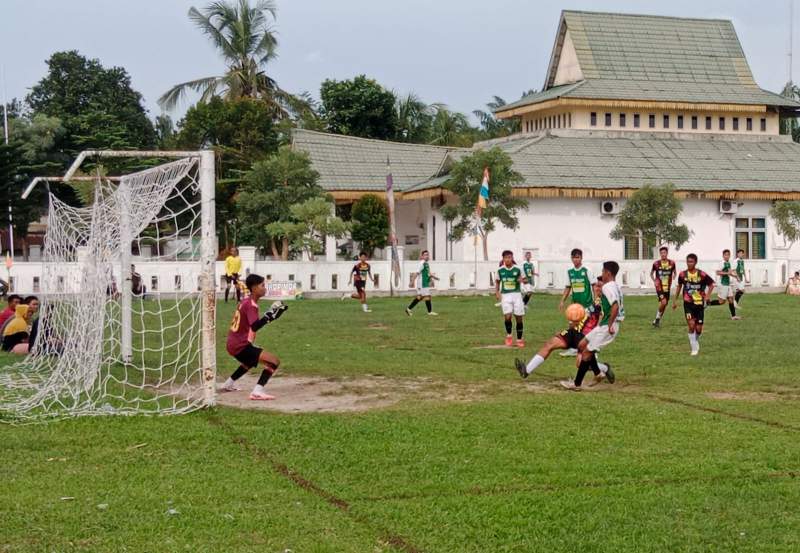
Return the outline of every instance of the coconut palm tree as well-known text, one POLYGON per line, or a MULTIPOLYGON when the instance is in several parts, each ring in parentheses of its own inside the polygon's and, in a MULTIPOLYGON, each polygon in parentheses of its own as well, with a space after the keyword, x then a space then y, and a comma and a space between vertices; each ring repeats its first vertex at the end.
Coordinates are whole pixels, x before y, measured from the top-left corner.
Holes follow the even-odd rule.
POLYGON ((272 24, 276 15, 276 6, 273 0, 260 0, 252 7, 249 0, 216 1, 201 11, 192 6, 188 13, 189 17, 211 40, 227 64, 228 69, 223 75, 200 78, 175 85, 158 100, 159 105, 166 110, 172 110, 189 89, 201 93, 200 102, 205 102, 216 95, 227 99, 254 98, 265 100, 274 110, 276 118, 284 118, 297 110, 298 99, 280 88, 274 79, 267 74, 265 66, 276 57, 278 41, 272 24))
POLYGON ((424 102, 415 94, 412 92, 402 97, 396 94, 395 110, 397 113, 397 139, 404 142, 417 143, 425 143, 429 138, 433 117, 435 110, 424 102))

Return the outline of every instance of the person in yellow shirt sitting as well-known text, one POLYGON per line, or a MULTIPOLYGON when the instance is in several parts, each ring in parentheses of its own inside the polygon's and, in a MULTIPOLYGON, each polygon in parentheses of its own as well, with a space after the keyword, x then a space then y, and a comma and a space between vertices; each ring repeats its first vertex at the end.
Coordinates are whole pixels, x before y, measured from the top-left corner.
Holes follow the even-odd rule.
POLYGON ((239 285, 239 276, 241 272, 242 262, 239 256, 238 248, 235 247, 231 249, 230 253, 225 260, 225 277, 226 281, 225 296, 225 302, 228 302, 229 291, 232 283, 234 288, 237 302, 241 302, 241 291, 239 285))
POLYGON ((18 304, 15 309, 15 315, 4 328, 2 339, 2 350, 8 352, 24 355, 29 353, 29 342, 30 331, 29 327, 31 312, 28 305, 24 304, 18 304))

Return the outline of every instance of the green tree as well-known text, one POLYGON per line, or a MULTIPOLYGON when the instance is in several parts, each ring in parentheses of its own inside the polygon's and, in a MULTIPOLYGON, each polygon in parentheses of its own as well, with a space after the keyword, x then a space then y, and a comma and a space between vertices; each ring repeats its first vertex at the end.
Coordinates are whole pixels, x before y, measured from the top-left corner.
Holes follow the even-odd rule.
POLYGON ((213 97, 209 102, 196 105, 189 109, 185 117, 180 121, 178 134, 172 139, 177 147, 193 150, 211 148, 215 150, 217 162, 216 215, 217 229, 227 245, 236 242, 240 223, 236 206, 236 195, 248 172, 255 163, 266 158, 278 149, 278 137, 269 107, 261 101, 247 98, 229 101, 213 97))
POLYGON ((54 144, 54 149, 63 153, 62 162, 67 165, 82 149, 120 149, 153 148, 156 141, 155 131, 142 104, 142 96, 131 87, 130 77, 125 69, 118 67, 104 68, 97 59, 86 59, 76 51, 54 53, 47 62, 48 74, 34 86, 26 99, 33 116, 42 115, 58 118, 65 131, 54 144))
POLYGON ((364 75, 359 75, 353 79, 340 81, 328 79, 321 84, 320 95, 322 103, 321 114, 326 121, 330 132, 366 138, 389 139, 397 136, 397 114, 395 110, 395 97, 393 93, 383 88, 380 84, 364 75))
POLYGON ((477 134, 477 129, 471 126, 467 117, 461 113, 450 111, 446 105, 442 104, 434 104, 435 114, 431 128, 431 135, 430 144, 445 146, 471 147, 474 142, 477 134))
POLYGON ((368 194, 363 196, 353 204, 351 213, 352 225, 351 238, 359 244, 361 249, 367 251, 370 258, 375 249, 385 247, 388 243, 389 223, 388 210, 383 200, 374 194, 368 194))
POLYGON ((290 220, 271 223, 266 228, 267 232, 271 235, 288 241, 292 250, 305 252, 311 261, 315 261, 315 255, 323 251, 323 240, 325 236, 340 238, 346 235, 349 225, 333 214, 335 204, 327 197, 314 197, 302 203, 292 205, 289 210, 290 220))
POLYGON ((616 225, 609 235, 612 239, 621 240, 627 237, 641 237, 645 244, 652 245, 672 244, 678 249, 689 240, 692 233, 686 225, 677 223, 683 208, 682 202, 675 194, 675 187, 670 184, 658 186, 648 184, 634 192, 624 205, 618 217, 616 225))
POLYGON ((210 39, 227 66, 226 72, 222 75, 201 78, 175 85, 158 99, 159 105, 168 110, 172 110, 189 89, 201 93, 200 102, 205 103, 218 96, 231 100, 246 98, 264 100, 273 118, 281 119, 287 117, 299 109, 304 109, 303 101, 280 88, 278 84, 267 72, 267 65, 276 58, 278 42, 273 24, 277 12, 276 4, 271 0, 261 0, 251 6, 249 0, 222 1, 212 3, 201 11, 192 6, 188 14, 192 22, 210 39))
POLYGON ((271 234, 267 229, 268 225, 278 222, 295 222, 291 215, 290 206, 304 202, 309 199, 325 195, 325 191, 318 184, 319 175, 312 167, 307 154, 282 147, 277 154, 255 164, 245 177, 245 181, 236 199, 236 211, 241 224, 240 239, 266 250, 269 249, 273 256, 288 260, 290 241, 287 234, 271 234), (280 251, 277 243, 281 243, 280 251))
POLYGON ((800 201, 779 201, 774 203, 769 212, 776 224, 778 232, 791 244, 800 241, 800 201))
POLYGON ((498 96, 494 96, 492 101, 486 104, 488 111, 478 110, 473 110, 473 115, 478 118, 481 126, 481 130, 485 138, 489 139, 507 136, 519 132, 521 128, 521 123, 519 118, 503 120, 497 119, 493 113, 507 103, 504 99, 498 96))
POLYGON ((441 211, 444 218, 452 224, 451 236, 452 240, 460 240, 477 231, 482 240, 484 261, 488 260, 488 235, 500 224, 509 229, 516 229, 518 225, 517 211, 527 205, 526 200, 512 196, 513 186, 523 182, 522 176, 513 169, 513 162, 507 154, 498 148, 480 150, 463 158, 452 166, 448 179, 443 186, 457 197, 457 202, 443 207, 441 211), (480 222, 476 229, 476 207, 484 171, 488 166, 490 174, 490 188, 488 204, 483 210, 480 222))
MULTIPOLYGON (((22 240, 24 255, 27 259, 28 251, 27 237, 29 224, 39 219, 46 212, 46 188, 37 186, 26 200, 19 196, 34 176, 58 174, 62 172, 62 165, 53 150, 55 144, 65 132, 57 118, 39 114, 31 118, 21 115, 21 110, 15 110, 9 121, 10 144, 0 146, 0 206, 4 209, 10 204, 13 210, 14 230, 15 238, 22 240)), ((52 183, 51 188, 61 198, 75 203, 75 191, 67 185, 52 183)))
POLYGON ((404 96, 396 98, 395 107, 397 118, 397 133, 396 140, 403 142, 416 143, 427 143, 430 139, 434 110, 424 102, 415 93, 410 93, 404 96))
MULTIPOLYGON (((780 118, 780 134, 791 135, 794 142, 800 142, 800 126, 796 117, 788 116, 780 118)), ((791 81, 786 83, 781 93, 782 96, 795 101, 800 101, 800 88, 791 81)))

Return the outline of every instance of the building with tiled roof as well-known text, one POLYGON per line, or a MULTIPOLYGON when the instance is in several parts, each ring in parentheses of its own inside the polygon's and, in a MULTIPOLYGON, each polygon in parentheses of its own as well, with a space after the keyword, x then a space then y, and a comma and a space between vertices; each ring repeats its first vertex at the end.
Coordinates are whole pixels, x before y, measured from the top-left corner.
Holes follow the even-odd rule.
MULTIPOLYGON (((497 118, 519 118, 522 132, 509 137, 477 144, 472 149, 499 147, 507 153, 523 178, 513 194, 529 198, 527 210, 519 212, 519 229, 499 229, 489 235, 489 252, 496 257, 502 249, 530 250, 542 261, 567 260, 571 247, 582 247, 587 258, 597 261, 608 258, 643 264, 654 255, 636 236, 619 242, 608 237, 616 216, 629 195, 645 184, 673 184, 684 203, 683 220, 694 233, 684 251, 695 251, 709 270, 716 266, 723 249, 743 248, 759 283, 778 285, 800 264, 800 248, 784 243, 767 212, 774 201, 800 198, 800 146, 779 133, 780 118, 797 114, 800 104, 757 86, 731 21, 567 11, 562 13, 542 90, 496 110, 497 118)), ((397 193, 399 241, 409 249, 428 248, 436 260, 467 260, 475 255, 472 239, 454 243, 438 208, 453 199, 443 187, 450 166, 472 150, 367 140, 299 130, 294 133, 294 148, 308 152, 325 188, 340 202, 351 202, 366 193, 381 193, 385 188, 386 158, 390 159, 397 193)))

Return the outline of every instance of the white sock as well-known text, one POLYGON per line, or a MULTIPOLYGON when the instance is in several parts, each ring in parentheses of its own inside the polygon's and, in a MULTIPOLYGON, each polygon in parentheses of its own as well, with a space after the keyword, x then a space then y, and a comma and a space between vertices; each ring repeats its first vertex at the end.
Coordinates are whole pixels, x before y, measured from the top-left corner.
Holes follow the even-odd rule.
POLYGON ((366 303, 364 304, 362 304, 362 310, 366 312, 368 309, 368 307, 366 303))
POLYGON ((658 320, 660 319, 662 315, 660 310, 657 310, 656 316, 655 319, 658 320))
POLYGON ((223 387, 228 388, 230 388, 234 386, 235 382, 232 378, 229 377, 224 384, 223 387))
POLYGON ((525 371, 529 374, 533 373, 538 366, 545 362, 545 358, 538 354, 536 354, 528 364, 525 371))
POLYGON ((265 392, 264 386, 257 384, 256 384, 253 389, 252 393, 255 394, 264 394, 265 392))
POLYGON ((608 366, 607 365, 603 363, 598 361, 598 367, 600 371, 604 374, 606 374, 608 370, 608 366))

